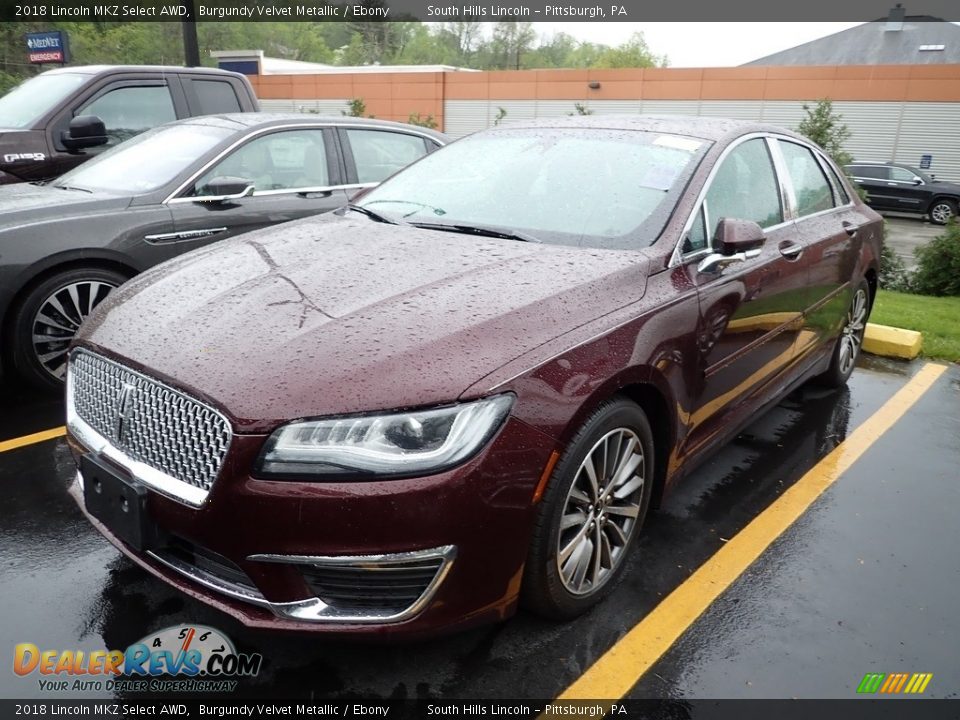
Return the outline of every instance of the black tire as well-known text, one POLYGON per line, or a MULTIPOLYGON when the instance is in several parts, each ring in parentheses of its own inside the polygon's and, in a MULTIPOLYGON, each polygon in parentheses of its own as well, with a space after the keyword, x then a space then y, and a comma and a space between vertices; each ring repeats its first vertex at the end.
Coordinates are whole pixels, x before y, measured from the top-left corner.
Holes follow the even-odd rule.
POLYGON ((645 518, 652 495, 655 473, 653 436, 645 412, 633 402, 622 398, 609 401, 592 414, 572 439, 549 480, 536 516, 521 591, 521 604, 538 614, 554 619, 568 619, 583 613, 611 592, 621 578, 631 550, 645 518), (608 457, 614 453, 623 462, 592 466, 601 491, 590 498, 577 496, 573 486, 585 487, 588 494, 592 484, 585 467, 588 458, 608 457), (592 578, 582 578, 578 587, 577 576, 585 552, 590 554, 585 572, 592 578), (626 475, 615 485, 610 480, 611 471, 619 466, 626 475), (568 553, 564 563, 558 562, 562 546, 577 548, 568 553), (639 453, 641 459, 634 472, 629 469, 639 453), (604 456, 599 449, 605 440, 607 451, 604 456), (573 526, 563 527, 561 523, 565 518, 573 526), (624 514, 636 511, 635 518, 624 514), (630 490, 640 479, 640 487, 630 490), (621 491, 626 491, 623 498, 618 498, 621 491))
POLYGON ((938 225, 946 225, 951 218, 957 218, 958 214, 958 202, 945 198, 938 198, 931 204, 928 215, 931 222, 938 225))
POLYGON ((861 279, 855 290, 844 321, 843 329, 836 341, 828 370, 816 379, 818 383, 827 387, 837 388, 845 385, 851 375, 862 348, 863 339, 872 304, 869 286, 865 279, 861 279), (859 309, 862 302, 862 314, 859 309))
POLYGON ((66 349, 80 323, 111 291, 126 281, 128 277, 116 271, 98 268, 75 268, 51 276, 34 285, 17 305, 12 316, 13 346, 11 352, 13 369, 21 378, 40 388, 54 390, 62 388, 62 365, 58 354, 62 351, 64 363, 66 349), (34 344, 34 330, 38 335, 49 336, 51 340, 34 344), (39 316, 42 307, 45 314, 39 316))

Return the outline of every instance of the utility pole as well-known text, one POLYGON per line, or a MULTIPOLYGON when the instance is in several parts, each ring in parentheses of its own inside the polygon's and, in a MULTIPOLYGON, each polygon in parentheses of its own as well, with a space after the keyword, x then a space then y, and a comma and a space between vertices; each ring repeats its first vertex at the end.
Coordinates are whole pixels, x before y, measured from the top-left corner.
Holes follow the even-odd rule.
POLYGON ((185 63, 187 67, 197 67, 201 65, 195 15, 196 15, 195 4, 195 0, 187 0, 188 13, 182 22, 182 28, 184 49, 185 63))

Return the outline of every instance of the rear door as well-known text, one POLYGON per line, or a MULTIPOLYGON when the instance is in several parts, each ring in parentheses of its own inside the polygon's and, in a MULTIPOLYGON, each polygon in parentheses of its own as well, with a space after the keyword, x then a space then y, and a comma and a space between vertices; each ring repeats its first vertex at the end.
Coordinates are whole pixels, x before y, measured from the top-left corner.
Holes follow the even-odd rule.
POLYGON ((902 207, 896 191, 896 186, 890 182, 890 166, 880 165, 852 165, 849 169, 853 178, 867 193, 867 203, 872 207, 879 210, 898 210, 902 207))
POLYGON ((340 127, 339 132, 342 145, 348 181, 359 187, 371 187, 377 185, 391 175, 436 149, 440 146, 435 140, 419 133, 369 127, 340 127))
POLYGON ((781 155, 786 184, 791 194, 798 242, 803 246, 802 259, 809 269, 809 279, 804 326, 798 338, 798 352, 803 355, 818 347, 824 347, 824 341, 838 334, 853 291, 851 281, 856 271, 864 233, 870 230, 864 226, 871 221, 856 208, 830 162, 818 151, 805 144, 781 137, 775 146, 781 155))
POLYGON ((188 249, 244 232, 333 210, 346 203, 347 191, 343 186, 333 130, 317 126, 294 126, 264 131, 233 147, 198 173, 169 201, 174 217, 174 231, 151 239, 155 242, 183 244, 188 249), (207 184, 216 177, 244 178, 255 186, 254 195, 234 200, 215 202, 203 201, 203 197, 211 194, 207 184))

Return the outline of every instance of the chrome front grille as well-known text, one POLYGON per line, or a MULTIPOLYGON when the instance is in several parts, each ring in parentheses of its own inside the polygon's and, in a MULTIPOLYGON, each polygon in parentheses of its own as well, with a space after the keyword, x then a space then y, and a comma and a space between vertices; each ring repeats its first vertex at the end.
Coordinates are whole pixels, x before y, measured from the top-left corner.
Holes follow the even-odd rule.
POLYGON ((156 380, 81 348, 73 353, 70 362, 68 384, 68 423, 74 431, 75 418, 81 421, 108 443, 115 456, 116 450, 138 467, 145 466, 155 472, 138 473, 136 467, 129 468, 137 478, 168 493, 197 505, 204 498, 218 475, 228 450, 232 435, 228 420, 216 410, 156 380))

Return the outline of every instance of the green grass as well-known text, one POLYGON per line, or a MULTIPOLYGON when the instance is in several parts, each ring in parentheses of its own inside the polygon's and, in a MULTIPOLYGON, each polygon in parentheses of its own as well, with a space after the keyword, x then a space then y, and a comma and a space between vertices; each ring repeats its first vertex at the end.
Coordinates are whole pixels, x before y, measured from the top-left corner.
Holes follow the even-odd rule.
POLYGON ((923 332, 923 342, 922 353, 924 357, 952 361, 960 361, 960 297, 936 297, 915 295, 881 290, 878 294, 869 320, 874 323, 923 332))

